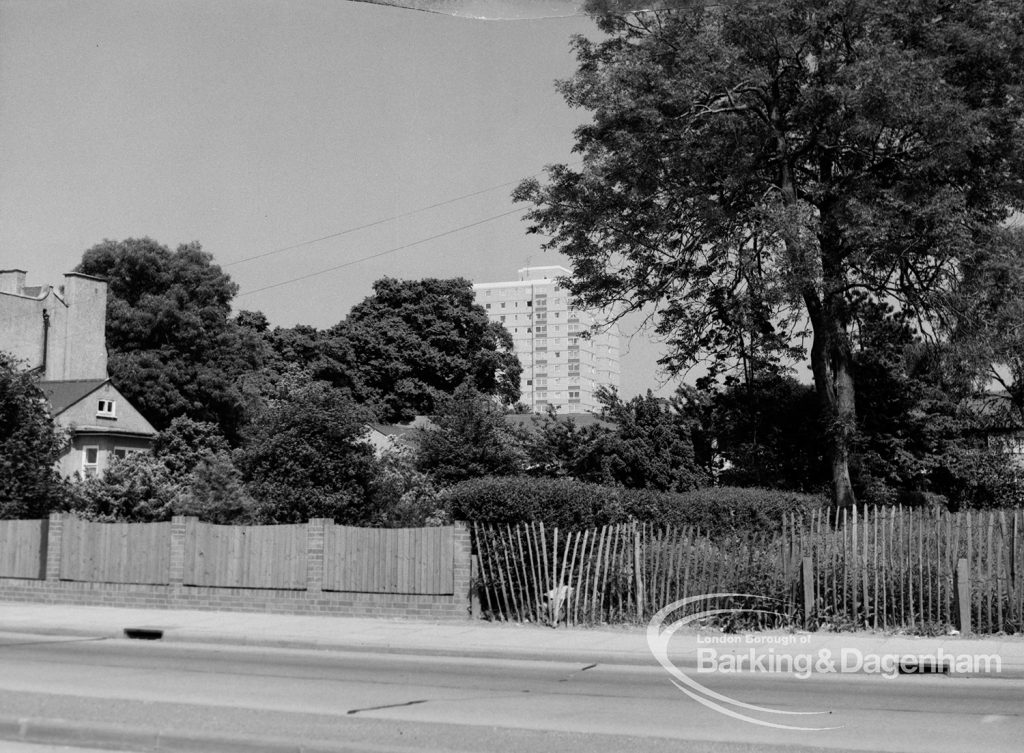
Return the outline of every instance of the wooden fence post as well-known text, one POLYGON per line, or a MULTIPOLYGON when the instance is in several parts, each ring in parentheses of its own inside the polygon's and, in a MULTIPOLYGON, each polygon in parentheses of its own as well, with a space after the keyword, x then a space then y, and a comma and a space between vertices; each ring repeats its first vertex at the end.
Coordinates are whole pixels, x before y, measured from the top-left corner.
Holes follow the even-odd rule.
POLYGON ((956 576, 956 587, 959 624, 959 630, 962 635, 970 634, 972 630, 971 621, 971 591, 969 561, 965 558, 960 558, 957 563, 956 576))
POLYGON ((634 553, 633 560, 635 583, 636 611, 636 618, 638 622, 642 622, 644 617, 645 592, 644 579, 642 569, 641 538, 640 532, 637 528, 634 521, 633 528, 633 535, 634 553))
POLYGON ((472 554, 470 561, 470 580, 471 584, 470 597, 470 611, 472 619, 480 619, 482 611, 478 586, 479 580, 479 562, 478 555, 472 554))
POLYGON ((803 557, 801 563, 802 604, 803 608, 803 625, 805 629, 809 629, 814 611, 814 597, 813 593, 814 581, 813 565, 811 557, 803 557))

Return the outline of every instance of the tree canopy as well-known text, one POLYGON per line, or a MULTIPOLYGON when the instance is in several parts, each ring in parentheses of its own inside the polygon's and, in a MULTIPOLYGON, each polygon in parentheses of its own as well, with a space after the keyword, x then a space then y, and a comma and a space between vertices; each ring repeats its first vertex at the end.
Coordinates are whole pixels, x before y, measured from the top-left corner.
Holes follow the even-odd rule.
POLYGON ((245 429, 243 446, 235 454, 235 462, 255 503, 255 514, 261 522, 302 522, 312 517, 326 517, 350 524, 364 523, 374 518, 375 511, 367 506, 376 470, 373 449, 365 439, 366 426, 371 417, 366 409, 356 404, 343 392, 324 382, 310 382, 283 389, 280 397, 271 400, 245 429))
POLYGON ((492 398, 477 391, 467 385, 460 385, 451 396, 440 396, 431 425, 417 429, 415 435, 417 467, 444 485, 486 475, 513 476, 523 471, 526 458, 520 434, 506 423, 504 410, 492 398))
POLYGON ((508 405, 518 401, 521 367, 515 355, 511 336, 502 325, 490 322, 483 308, 475 304, 471 283, 464 279, 403 280, 384 278, 374 283, 374 294, 354 306, 346 318, 329 331, 332 350, 327 361, 317 356, 322 369, 333 361, 342 363, 355 397, 375 407, 381 420, 388 422, 406 421, 417 415, 433 414, 440 396, 453 394, 463 384, 485 394, 495 396, 508 405))
POLYGON ((576 150, 583 156, 583 167, 551 166, 546 184, 530 179, 518 186, 516 198, 531 202, 531 230, 551 236, 545 247, 560 250, 573 264, 568 286, 575 299, 588 306, 618 305, 620 312, 657 304, 659 329, 672 348, 664 363, 677 371, 704 357, 714 368, 736 357, 787 350, 806 333, 836 502, 854 502, 848 458, 857 427, 852 332, 864 304, 885 301, 908 313, 923 332, 938 332, 954 315, 949 298, 964 274, 964 262, 985 246, 1012 210, 1024 206, 1024 10, 1017 0, 960 3, 943 0, 743 0, 713 7, 617 15, 615 1, 589 4, 607 38, 597 43, 577 37, 578 71, 559 86, 568 104, 591 111, 594 119, 576 130, 576 150))
POLYGON ((106 340, 109 353, 108 371, 115 384, 159 431, 167 427, 176 415, 217 423, 229 438, 236 439, 243 417, 244 403, 236 383, 239 376, 260 366, 264 347, 258 334, 251 327, 238 325, 231 317, 230 305, 238 287, 197 243, 181 245, 174 252, 149 238, 104 242, 86 251, 76 271, 108 279, 108 295, 106 340))
POLYGON ((681 395, 668 400, 654 397, 652 393, 623 400, 615 390, 600 387, 597 396, 602 405, 601 418, 604 423, 581 426, 570 416, 559 416, 552 410, 527 444, 532 458, 532 474, 556 477, 567 476, 586 482, 637 489, 664 491, 687 491, 707 483, 708 454, 695 447, 694 434, 700 431, 696 420, 681 395))
POLYGON ((44 517, 62 502, 64 489, 55 468, 67 439, 51 420, 45 396, 39 388, 36 375, 24 370, 24 366, 7 353, 0 352, 0 518, 27 518, 44 517))

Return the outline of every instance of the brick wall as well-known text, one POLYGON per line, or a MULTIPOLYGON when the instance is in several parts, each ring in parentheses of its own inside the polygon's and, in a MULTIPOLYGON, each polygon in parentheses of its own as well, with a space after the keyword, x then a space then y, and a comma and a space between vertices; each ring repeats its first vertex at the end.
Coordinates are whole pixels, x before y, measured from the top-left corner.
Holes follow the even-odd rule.
POLYGON ((61 552, 64 515, 51 514, 47 531, 46 574, 43 580, 0 577, 0 600, 147 608, 192 609, 345 616, 370 616, 436 619, 466 619, 470 617, 471 565, 470 532, 463 523, 455 523, 453 568, 455 587, 452 595, 431 595, 335 592, 322 590, 325 520, 313 519, 307 526, 307 581, 305 590, 291 590, 190 586, 183 583, 186 542, 185 533, 187 518, 177 516, 172 520, 170 538, 170 577, 167 585, 149 585, 125 583, 101 583, 60 580, 61 552))

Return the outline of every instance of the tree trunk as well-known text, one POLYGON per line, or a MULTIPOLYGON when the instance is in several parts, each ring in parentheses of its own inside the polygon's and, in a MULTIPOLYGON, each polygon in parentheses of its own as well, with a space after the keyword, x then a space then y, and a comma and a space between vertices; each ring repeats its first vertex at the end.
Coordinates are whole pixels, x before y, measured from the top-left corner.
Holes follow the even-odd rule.
MULTIPOLYGON (((851 506, 856 503, 849 472, 849 453, 856 426, 854 382, 851 370, 851 351, 847 334, 837 307, 844 281, 840 261, 841 237, 838 224, 828 206, 819 205, 820 220, 819 251, 823 283, 821 293, 805 281, 802 293, 814 334, 811 352, 811 366, 825 430, 827 455, 832 477, 833 501, 838 506, 851 506)), ((807 228, 799 217, 800 203, 786 134, 787 130, 782 108, 778 105, 781 95, 777 86, 773 89, 774 101, 769 112, 769 118, 774 127, 779 166, 778 187, 784 205, 792 214, 786 240, 786 250, 793 268, 806 270, 809 257, 806 242, 802 238, 807 228)), ((826 184, 831 176, 831 163, 827 160, 821 164, 821 177, 826 184)))
POLYGON ((856 502, 849 471, 850 447, 856 428, 855 393, 851 353, 846 335, 841 326, 823 307, 815 294, 806 292, 804 296, 814 333, 811 351, 811 363, 815 386, 819 398, 826 439, 826 452, 831 471, 834 503, 838 506, 853 506, 856 502))

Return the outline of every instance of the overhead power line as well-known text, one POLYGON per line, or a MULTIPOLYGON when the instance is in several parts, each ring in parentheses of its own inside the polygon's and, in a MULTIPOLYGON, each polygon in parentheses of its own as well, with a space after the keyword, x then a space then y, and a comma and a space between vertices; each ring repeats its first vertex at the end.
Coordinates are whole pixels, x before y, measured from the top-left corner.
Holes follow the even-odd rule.
POLYGON ((255 255, 223 264, 222 267, 226 268, 318 243, 380 225, 454 203, 518 183, 517 180, 493 186, 440 202, 381 219, 309 240, 271 250, 255 255))
POLYGON ((403 250, 435 240, 514 214, 522 212, 523 208, 516 208, 504 213, 487 218, 468 224, 425 238, 406 244, 362 257, 329 268, 240 293, 236 296, 239 298, 312 278, 403 250))

